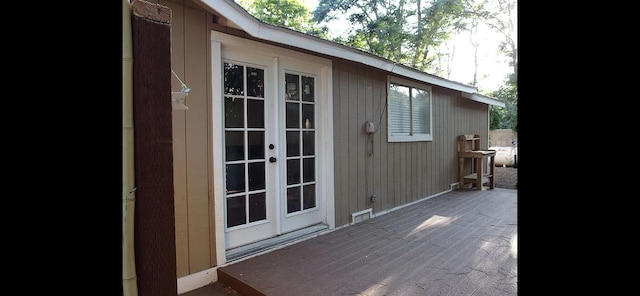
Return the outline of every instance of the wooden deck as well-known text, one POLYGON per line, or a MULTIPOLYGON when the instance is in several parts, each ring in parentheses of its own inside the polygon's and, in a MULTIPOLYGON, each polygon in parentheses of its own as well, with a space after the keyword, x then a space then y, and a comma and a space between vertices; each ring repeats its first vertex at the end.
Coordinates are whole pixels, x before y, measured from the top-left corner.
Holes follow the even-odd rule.
MULTIPOLYGON (((218 282, 227 284, 244 296, 259 295, 428 295, 518 295, 517 242, 518 223, 517 214, 517 190, 497 188, 491 190, 455 190, 353 225, 335 230, 279 249, 225 266, 218 269, 218 282)), ((186 294, 197 296, 197 290, 186 294)))

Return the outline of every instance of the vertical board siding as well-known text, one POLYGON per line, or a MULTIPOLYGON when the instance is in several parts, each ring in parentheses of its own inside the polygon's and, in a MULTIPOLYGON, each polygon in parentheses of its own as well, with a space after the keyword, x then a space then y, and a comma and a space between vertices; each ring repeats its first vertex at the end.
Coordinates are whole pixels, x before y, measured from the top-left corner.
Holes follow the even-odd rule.
MULTIPOLYGON (((344 180, 340 179, 335 181, 334 185, 335 195, 336 219, 336 225, 342 225, 350 222, 344 218, 349 216, 349 191, 348 180, 344 180)), ((334 147, 340 147, 340 149, 334 149, 335 162, 334 167, 337 171, 346 171, 349 167, 349 133, 344 132, 334 134, 334 147)), ((334 102, 334 127, 334 131, 341 130, 348 126, 349 116, 349 99, 341 98, 342 99, 334 102)), ((334 71, 334 97, 340 97, 339 94, 348 92, 348 82, 347 84, 348 74, 343 71, 334 71)), ((338 68, 342 65, 337 65, 338 68)), ((348 176, 343 176, 347 178, 348 176)))
POLYGON ((372 136, 371 134, 367 134, 365 128, 365 122, 369 121, 373 121, 373 104, 377 101, 373 96, 373 91, 372 87, 373 83, 371 79, 365 79, 362 86, 363 90, 363 99, 365 107, 364 118, 360 124, 361 129, 365 130, 364 137, 365 135, 364 148, 365 175, 366 191, 361 197, 363 200, 363 208, 372 208, 373 204, 371 203, 370 198, 374 191, 374 173, 376 169, 373 160, 373 155, 371 154, 372 142, 371 143, 372 136))
MULTIPOLYGON (((209 164, 210 143, 209 118, 210 109, 208 89, 210 84, 207 65, 209 32, 207 20, 211 18, 210 14, 197 7, 190 1, 154 1, 172 9, 171 43, 172 42, 171 67, 178 76, 191 90, 185 101, 189 110, 173 110, 174 166, 176 233, 176 275, 180 277, 202 271, 216 265, 215 254, 211 217, 213 200, 209 198, 210 177, 209 164)), ((182 87, 173 74, 169 73, 172 77, 172 91, 179 91, 182 87)))
POLYGON ((421 142, 395 142, 391 143, 387 141, 387 111, 386 100, 387 78, 385 73, 344 60, 334 60, 334 137, 335 173, 336 227, 351 223, 351 214, 360 211, 372 208, 374 213, 382 212, 449 190, 451 185, 457 182, 457 136, 461 134, 476 133, 484 137, 488 137, 487 105, 462 98, 459 92, 433 86, 432 107, 433 141, 421 142), (373 121, 378 129, 373 135, 373 146, 371 140, 371 136, 366 134, 364 126, 366 121, 373 121), (374 194, 378 196, 378 200, 372 204, 369 198, 374 194), (373 147, 373 156, 369 155, 373 147))
MULTIPOLYGON (((186 158, 187 154, 186 139, 186 111, 174 110, 172 114, 173 142, 174 178, 174 200, 176 243, 176 265, 178 277, 189 274, 188 255, 189 242, 187 216, 188 211, 187 194, 187 171, 186 158)), ((183 80, 185 75, 184 55, 184 13, 183 6, 173 2, 167 2, 161 1, 159 4, 169 7, 172 11, 171 32, 171 69, 183 80)), ((171 91, 178 91, 182 88, 179 82, 171 73, 171 91)))
MULTIPOLYGON (((349 213, 357 212, 358 206, 357 202, 358 198, 358 178, 364 178, 364 176, 358 176, 358 144, 359 132, 358 115, 357 84, 358 72, 347 72, 347 96, 345 99, 349 102, 347 110, 349 114, 348 123, 344 128, 349 132, 348 136, 349 148, 348 146, 349 155, 348 162, 349 166, 347 171, 348 175, 345 179, 349 181, 346 185, 348 189, 348 195, 344 197, 349 201, 349 213), (353 209, 357 209, 354 211, 350 211, 353 209)), ((346 222, 345 224, 349 222, 349 217, 346 217, 346 222)))
POLYGON ((434 140, 434 143, 437 148, 436 154, 438 155, 435 163, 437 164, 437 173, 433 176, 435 179, 435 188, 442 188, 449 185, 444 183, 444 172, 446 172, 444 163, 446 158, 451 157, 451 153, 446 149, 449 145, 445 130, 447 129, 446 119, 450 117, 445 112, 444 106, 448 98, 442 95, 435 103, 436 108, 433 113, 437 114, 437 121, 435 122, 437 134, 434 140))
POLYGON ((358 171, 356 181, 358 184, 356 194, 356 209, 365 210, 366 206, 363 200, 367 187, 367 171, 365 167, 365 158, 367 154, 367 146, 366 144, 367 140, 366 133, 363 132, 363 128, 366 112, 367 114, 367 107, 365 102, 364 79, 367 79, 360 74, 361 70, 355 75, 354 80, 356 81, 355 88, 356 92, 355 97, 357 101, 356 113, 352 113, 356 119, 356 121, 353 128, 358 130, 356 139, 356 143, 358 143, 358 148, 356 158, 358 161, 358 171))
POLYGON ((382 164, 381 142, 380 115, 384 106, 384 102, 380 101, 382 97, 381 92, 381 87, 375 80, 371 82, 372 114, 368 117, 373 121, 377 130, 376 134, 371 135, 371 151, 372 155, 370 158, 372 162, 373 179, 372 177, 373 188, 369 195, 376 195, 378 199, 372 205, 374 213, 380 210, 382 188, 382 182, 383 178, 386 178, 386 163, 382 164))
POLYGON ((207 12, 189 7, 185 7, 185 66, 186 72, 183 80, 191 89, 186 101, 189 110, 185 111, 187 116, 186 129, 187 138, 188 198, 189 251, 189 272, 192 273, 204 270, 214 265, 211 258, 210 231, 209 232, 210 214, 209 183, 212 179, 209 177, 208 162, 210 136, 208 120, 209 108, 207 92, 209 81, 206 62, 208 53, 207 48, 209 36, 207 28, 207 12))

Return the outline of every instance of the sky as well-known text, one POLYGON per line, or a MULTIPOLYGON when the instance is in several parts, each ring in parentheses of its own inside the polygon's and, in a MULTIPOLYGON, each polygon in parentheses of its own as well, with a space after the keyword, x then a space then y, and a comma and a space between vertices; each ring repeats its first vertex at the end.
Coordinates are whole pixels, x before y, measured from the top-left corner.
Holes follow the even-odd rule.
MULTIPOLYGON (((485 27, 479 27, 479 32, 478 36, 482 36, 479 41, 478 56, 478 71, 477 76, 478 82, 477 87, 481 93, 487 93, 497 90, 503 85, 505 80, 512 70, 508 63, 508 58, 502 54, 498 54, 498 48, 501 36, 485 27)), ((452 38, 448 44, 448 48, 454 48, 450 76, 444 78, 469 85, 473 80, 474 64, 474 55, 473 48, 469 40, 469 33, 465 32, 452 38)), ((333 38, 345 33, 349 26, 347 20, 339 20, 328 24, 330 31, 330 37, 333 38)), ((318 0, 299 0, 303 3, 312 11, 317 7, 318 0)), ((517 25, 517 18, 515 22, 517 25)))

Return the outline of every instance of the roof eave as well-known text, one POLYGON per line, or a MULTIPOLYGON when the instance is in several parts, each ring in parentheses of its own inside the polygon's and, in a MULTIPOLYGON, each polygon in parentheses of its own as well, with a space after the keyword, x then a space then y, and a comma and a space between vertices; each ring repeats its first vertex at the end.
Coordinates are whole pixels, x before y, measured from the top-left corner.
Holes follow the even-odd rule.
POLYGON ((317 53, 354 61, 396 74, 439 86, 454 90, 461 91, 464 97, 483 103, 504 107, 504 103, 494 98, 479 94, 477 88, 429 74, 353 48, 296 31, 264 23, 254 17, 232 0, 194 0, 226 17, 248 34, 256 38, 267 40, 300 48, 317 53))
POLYGON ((496 106, 503 107, 503 108, 506 106, 504 102, 496 98, 489 96, 476 93, 471 94, 462 92, 462 97, 470 99, 474 101, 496 106))

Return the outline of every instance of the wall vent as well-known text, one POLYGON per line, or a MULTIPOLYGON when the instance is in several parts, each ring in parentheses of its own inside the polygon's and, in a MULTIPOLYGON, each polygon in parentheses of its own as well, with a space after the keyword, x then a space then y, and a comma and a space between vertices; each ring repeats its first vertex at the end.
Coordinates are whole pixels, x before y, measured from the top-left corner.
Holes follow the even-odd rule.
POLYGON ((361 222, 362 222, 369 219, 373 216, 371 208, 365 210, 354 213, 351 214, 352 218, 351 226, 352 225, 361 222))

